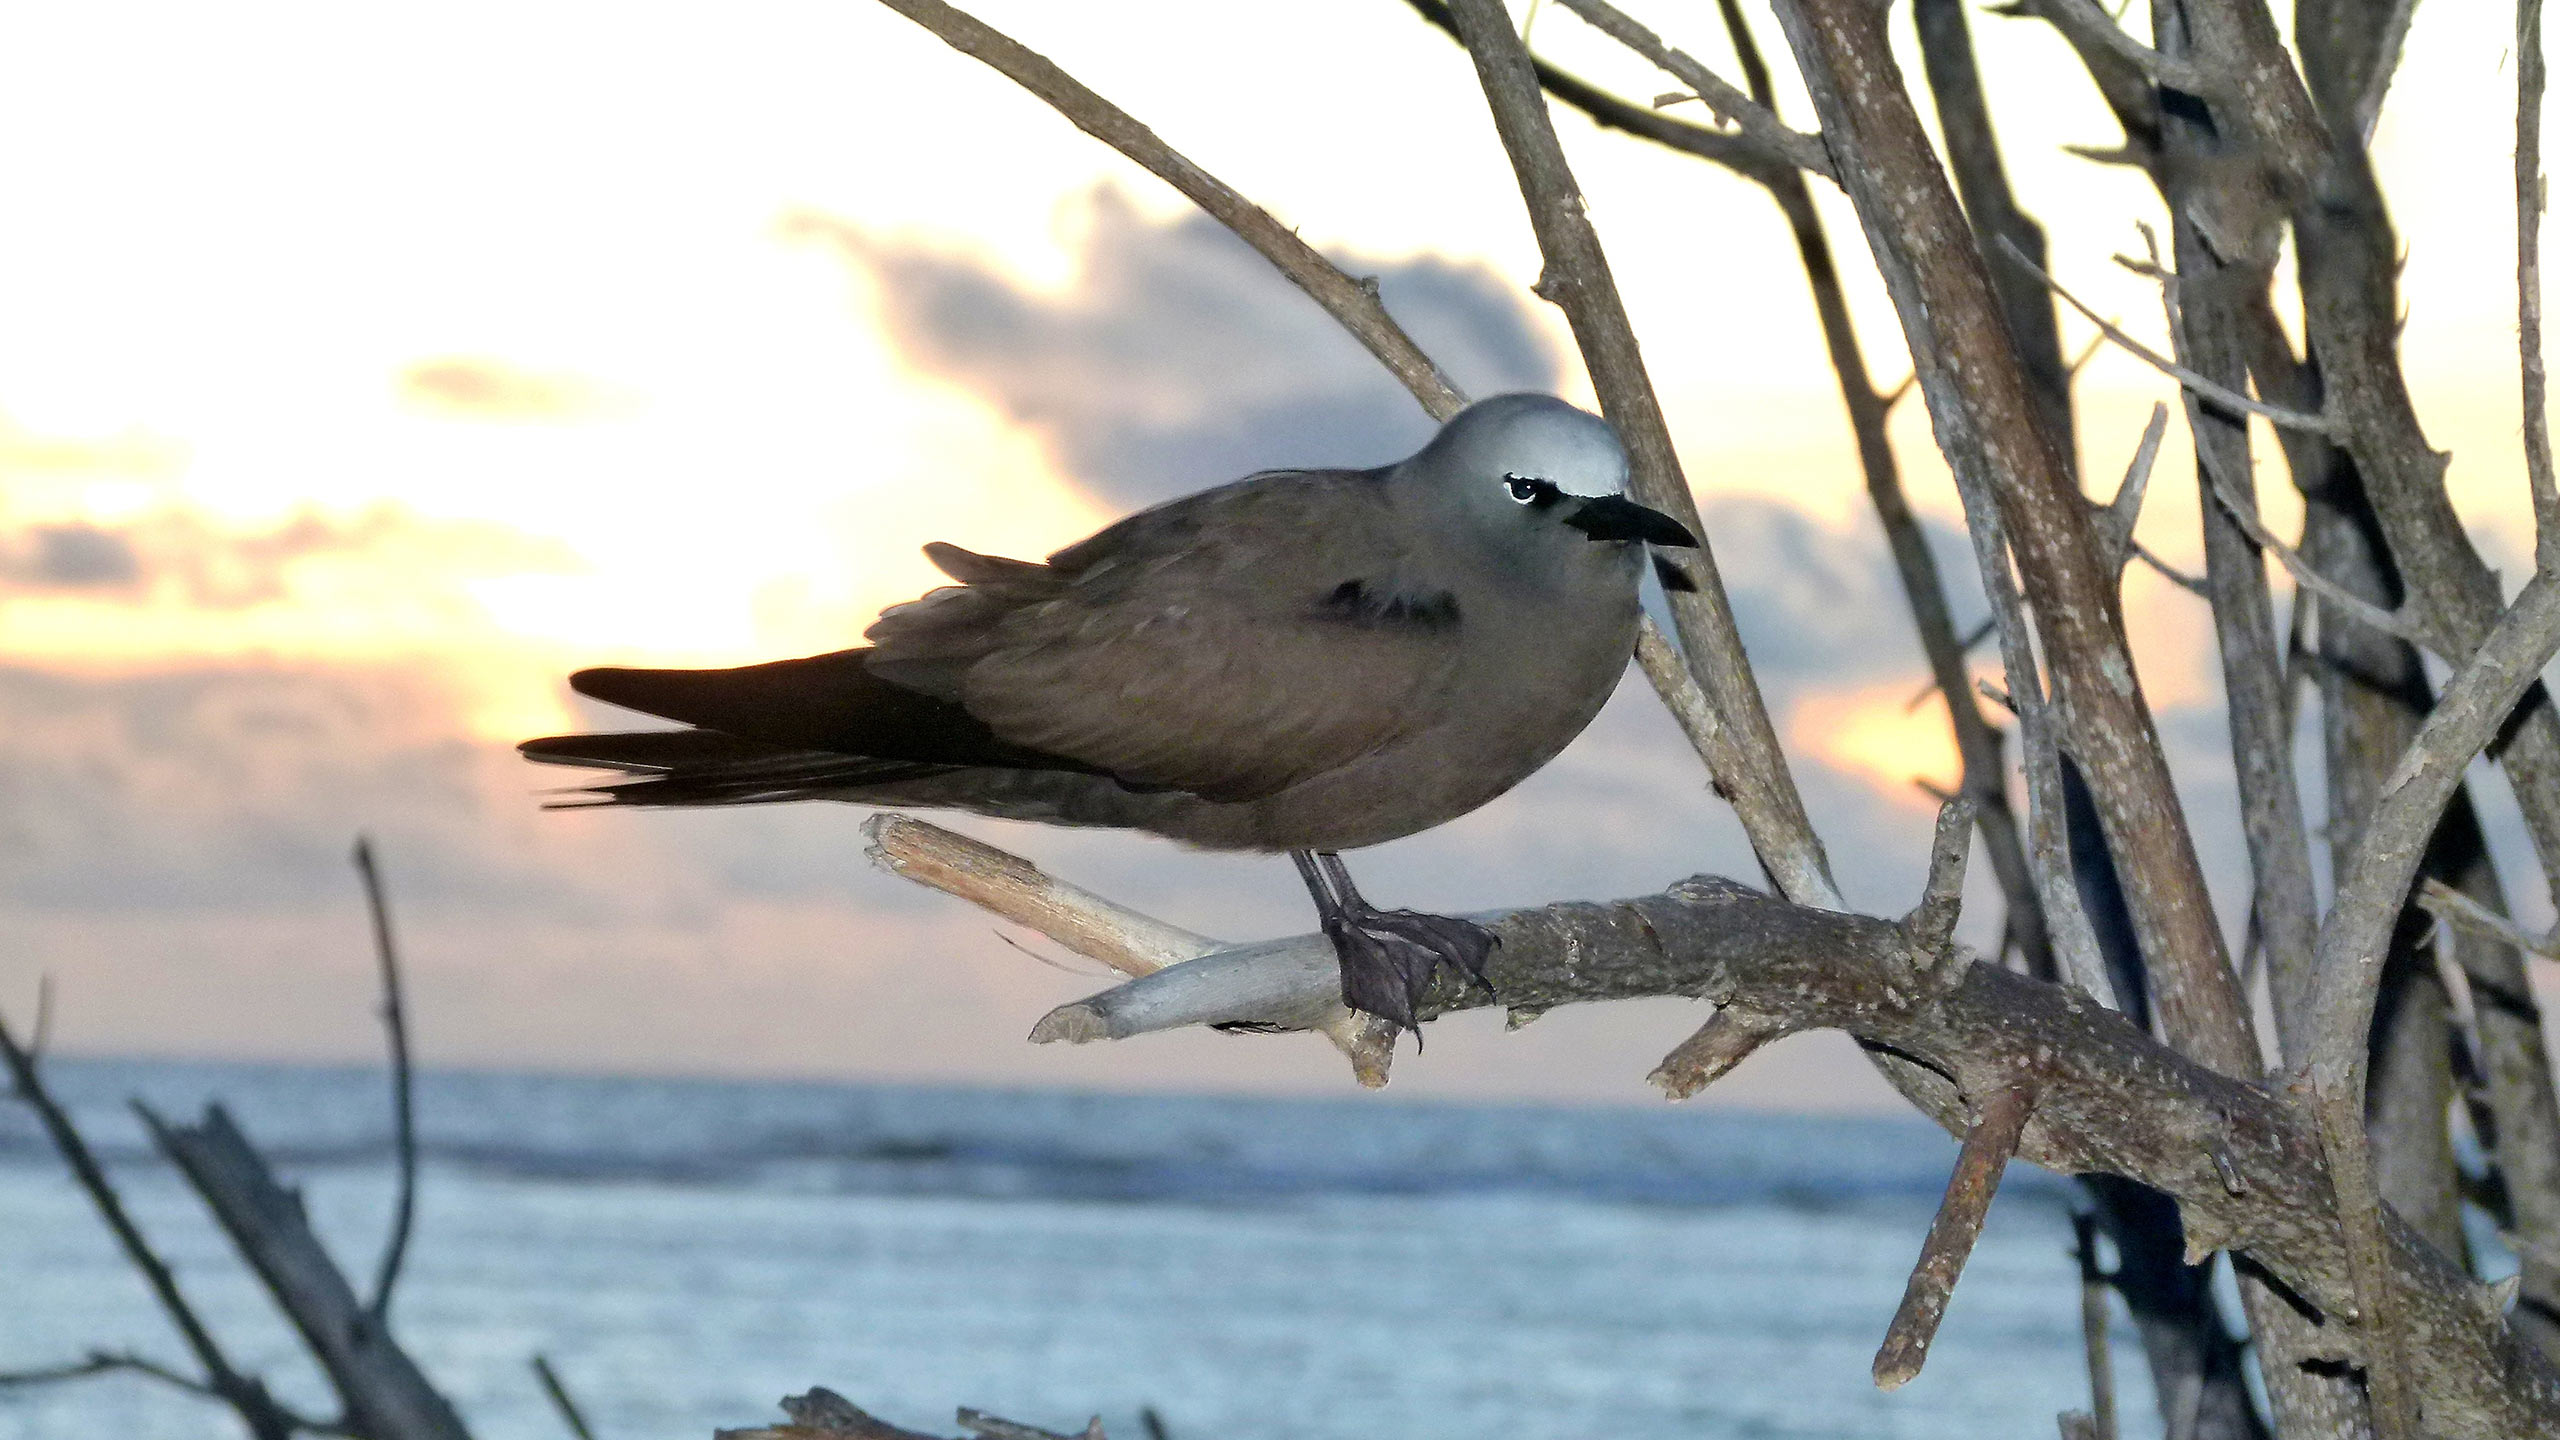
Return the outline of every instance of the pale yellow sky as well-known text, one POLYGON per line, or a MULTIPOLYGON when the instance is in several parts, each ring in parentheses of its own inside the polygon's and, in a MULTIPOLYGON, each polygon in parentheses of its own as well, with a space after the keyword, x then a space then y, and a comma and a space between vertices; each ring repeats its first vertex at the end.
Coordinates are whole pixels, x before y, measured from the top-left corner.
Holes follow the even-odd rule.
MULTIPOLYGON (((1067 286, 1087 196, 1108 181, 1157 217, 1181 203, 1002 80, 866 0, 783 0, 723 7, 464 1, 428 9, 310 4, 15 6, 0 23, 0 535, 63 520, 132 525, 173 552, 267 554, 297 522, 339 538, 295 550, 274 593, 208 602, 222 576, 121 596, 0 589, 0 663, 73 676, 140 676, 207 661, 434 669, 460 739, 495 745, 566 720, 560 673, 598 660, 726 663, 848 644, 872 612, 931 583, 920 540, 1035 555, 1108 519, 984 400, 905 366, 855 273, 788 223, 807 212, 985 254, 1028 285, 1067 286)), ((1467 66, 1394 0, 1311 0, 1285 7, 983 0, 977 11, 1050 55, 1325 246, 1482 262, 1526 286, 1537 259, 1467 66)), ((1752 188, 1691 161, 1567 121, 1564 128, 1701 492, 1769 495, 1838 527, 1861 525, 1864 501, 1795 261, 1774 209, 1752 188)), ((2410 252, 2406 349, 2422 412, 2493 552, 2521 555, 2508 156, 2513 74, 2498 6, 2423 6, 2376 145, 2410 252)), ((2018 189, 2051 231, 2056 272, 2098 307, 2156 338, 2157 295, 2108 261, 2157 210, 2142 178, 2061 153, 2115 135, 2065 48, 2041 25, 1974 16, 2018 189)), ((1935 709, 1906 714, 1902 684, 1810 692, 1786 718, 1796 745, 1868 778, 1886 804, 1920 812, 1907 778, 1948 769, 1935 709)), ((2153 700, 2166 708, 2210 697, 2216 670, 2202 608, 2144 575, 2130 607, 2153 700)), ((2164 383, 2135 360, 2104 351, 2081 383, 2088 467, 2111 485, 2164 383)), ((1670 85, 1554 9, 1536 22, 1541 51, 1638 96, 1670 85)), ((1825 199, 1879 379, 1908 368, 1846 205, 1825 199)), ((2165 556, 2193 562, 2196 500, 2175 426, 2143 534, 2165 556)), ((1897 439, 1923 509, 1955 515, 1917 404, 1897 414, 1897 439)), ((1629 6, 1712 64, 1727 64, 1711 13, 1692 5, 1629 6)), ((2295 511, 2270 456, 2263 487, 2280 529, 2295 511)))

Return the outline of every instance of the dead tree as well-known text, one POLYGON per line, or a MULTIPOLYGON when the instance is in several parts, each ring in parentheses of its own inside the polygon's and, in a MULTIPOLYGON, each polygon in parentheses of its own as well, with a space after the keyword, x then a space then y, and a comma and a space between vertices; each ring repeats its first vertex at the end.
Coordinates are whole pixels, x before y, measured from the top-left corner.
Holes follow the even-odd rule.
MULTIPOLYGON (((1546 261, 1535 292, 1561 310, 1631 458, 1635 498, 1700 528, 1631 326, 1551 120, 1551 103, 1753 179, 1789 220, 1929 672, 1946 699, 1964 777, 1941 815, 1925 893, 1904 917, 1850 913, 1793 781, 1710 557, 1636 655, 1743 825, 1777 894, 1706 876, 1645 896, 1502 913, 1493 984, 1515 1011, 1642 994, 1701 997, 1717 1009, 1652 1075, 1674 1097, 1695 1093, 1776 1036, 1827 1026, 1855 1036, 1904 1095, 1964 1140, 1955 1173, 1874 1365, 1886 1387, 1917 1374, 2006 1162, 2015 1155, 2081 1178, 2120 1264, 2102 1273, 2085 1234, 2094 1403, 2060 1420, 2065 1436, 2114 1435, 2099 1286, 2123 1294, 2176 1436, 2560 1436, 2560 1107, 2526 966, 2560 948, 2508 921, 2463 770, 2485 753, 2513 784, 2545 885, 2560 882, 2560 717, 2539 677, 2560 646, 2560 503, 2545 424, 2539 286, 2540 0, 2519 0, 2515 194, 2522 410, 2538 562, 2522 593, 2507 597, 2456 516, 2400 366, 2394 232, 2366 147, 2412 19, 2413 0, 2297 0, 2290 45, 2263 0, 2153 0, 2147 40, 2091 0, 2018 0, 1998 13, 2060 32, 2124 131, 2096 160, 2142 167, 2173 220, 2124 263, 2158 284, 2171 345, 2153 352, 2052 285, 2041 231, 2007 180, 1961 0, 1912 0, 1941 148, 1930 139, 1875 0, 1771 0, 1819 128, 1789 123, 1739 0, 1718 0, 1740 85, 1601 0, 1557 2, 1655 66, 1715 118, 1696 124, 1602 89, 1530 55, 1501 0, 1408 0, 1472 63, 1546 261), (2215 622, 2252 878, 2246 948, 2268 977, 2273 1054, 2214 909, 2124 629, 2119 588, 2151 472, 2163 415, 2105 500, 2074 471, 2073 402, 2057 301, 2157 368, 2195 442, 2206 574, 2188 579, 2215 622), (1849 328, 1837 257, 1810 197, 1825 184, 1845 194, 1904 329, 1914 381, 1960 495, 2016 726, 2018 776, 1973 683, 1942 580, 1903 497, 1879 392, 1849 328), (1979 957, 1952 939, 1961 876, 1978 833, 2009 911, 1999 955, 1979 957), (2251 419, 2269 421, 2309 520, 2290 543, 2259 518, 2251 419), (2202 1269, 2223 1254, 2235 1266, 2272 1413, 2259 1414, 2202 1269), (2324 815, 2299 803, 2293 721, 2307 672, 2326 750, 2324 815), (2522 1269, 2494 1285, 2461 1239, 2461 1206, 2485 1206, 2522 1269), (2288 238, 2299 260, 2300 345, 2277 318, 2275 258, 2288 238), (2324 912, 2311 885, 2314 824, 2328 837, 2337 884, 2324 912), (2468 1124, 2490 1173, 2461 1175, 2450 1136, 2468 1124), (2292 584, 2293 623, 2279 626, 2269 557, 2292 584)), ((1033 1040, 1086 1042, 1204 1023, 1325 1032, 1369 1085, 1387 1077, 1384 1035, 1341 1008, 1331 949, 1319 935, 1222 947, 1066 885, 1018 858, 901 816, 871 824, 878 862, 1118 967, 1130 980, 1040 1019, 1033 1040)), ((1349 329, 1437 417, 1463 400, 1378 301, 1286 227, 1046 60, 939 0, 882 0, 1167 181, 1247 241, 1349 329)), ((776 1434, 903 1434, 817 1391, 776 1434)), ((1429 1014, 1486 1002, 1444 983, 1429 1014)))
MULTIPOLYGON (((299 1193, 279 1181, 224 1106, 213 1104, 196 1124, 174 1124, 138 1100, 131 1102, 157 1149, 195 1191, 296 1331, 340 1400, 341 1414, 327 1419, 299 1414, 276 1400, 258 1377, 240 1371, 135 1221, 72 1118, 47 1087, 42 1071, 42 1013, 34 1040, 22 1045, 0 1020, 0 1061, 11 1081, 7 1094, 33 1108, 52 1143, 185 1343, 200 1374, 132 1352, 93 1350, 82 1358, 38 1369, 0 1372, 0 1388, 77 1381, 116 1375, 141 1376, 228 1406, 255 1440, 290 1440, 299 1433, 367 1440, 470 1440, 463 1420, 393 1336, 387 1318, 412 1224, 417 1175, 409 1058, 398 958, 370 842, 359 838, 353 856, 366 893, 381 973, 392 1075, 398 1181, 390 1230, 371 1296, 362 1300, 312 1229, 299 1193)), ((576 1412, 547 1365, 538 1364, 541 1377, 566 1416, 576 1412)))

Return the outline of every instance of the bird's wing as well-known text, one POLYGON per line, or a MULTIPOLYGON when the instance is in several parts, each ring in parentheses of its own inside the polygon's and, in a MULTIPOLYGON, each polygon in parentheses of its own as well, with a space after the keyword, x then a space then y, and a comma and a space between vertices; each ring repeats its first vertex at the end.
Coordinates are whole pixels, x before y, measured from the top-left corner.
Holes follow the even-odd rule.
POLYGON ((1353 472, 1286 472, 1260 476, 1138 514, 1052 556, 1042 575, 1006 570, 874 627, 874 668, 906 684, 917 670, 938 671, 953 697, 1006 742, 1093 765, 1131 784, 1175 788, 1219 800, 1253 800, 1348 763, 1433 723, 1460 650, 1457 598, 1418 573, 1377 477, 1353 472))

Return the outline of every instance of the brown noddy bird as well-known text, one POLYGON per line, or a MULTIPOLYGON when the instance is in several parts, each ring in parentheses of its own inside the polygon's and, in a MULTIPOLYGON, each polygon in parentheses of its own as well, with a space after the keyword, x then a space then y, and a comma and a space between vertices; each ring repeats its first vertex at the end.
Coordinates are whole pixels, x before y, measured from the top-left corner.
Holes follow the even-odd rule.
MULTIPOLYGON (((1481 983, 1494 936, 1466 920, 1373 908, 1353 885, 1338 853, 1411 835, 1475 810, 1535 772, 1587 726, 1625 672, 1636 636, 1645 545, 1696 546, 1679 522, 1625 498, 1626 455, 1606 422, 1551 396, 1513 393, 1468 406, 1410 459, 1375 470, 1272 470, 1136 513, 1036 563, 929 543, 925 554, 956 583, 886 610, 866 632, 869 647, 725 670, 587 669, 570 677, 577 693, 692 727, 533 739, 520 747, 533 760, 624 771, 571 803, 688 806, 822 799, 1151 832, 1204 848, 1291 852, 1340 958, 1345 1002, 1406 1027, 1437 965, 1450 962, 1481 983)), ((1657 561, 1664 584, 1687 588, 1677 568, 1657 561)))

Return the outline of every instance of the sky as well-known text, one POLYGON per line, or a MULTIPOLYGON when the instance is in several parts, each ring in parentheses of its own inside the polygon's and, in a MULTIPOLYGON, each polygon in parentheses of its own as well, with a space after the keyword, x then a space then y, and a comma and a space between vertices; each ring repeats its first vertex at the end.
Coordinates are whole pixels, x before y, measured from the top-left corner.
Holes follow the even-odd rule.
MULTIPOLYGON (((0 11, 0 725, 0 1011, 22 1026, 52 976, 55 1043, 74 1052, 342 1060, 377 1054, 371 953, 347 847, 372 834, 395 896, 418 1052, 426 1064, 1233 1090, 1346 1090, 1342 1063, 1319 1039, 1185 1034, 1071 1049, 1023 1043, 1041 1013, 1107 983, 1099 968, 870 868, 849 806, 702 813, 552 813, 515 740, 609 719, 561 681, 582 664, 736 664, 851 645, 872 614, 935 583, 922 541, 1036 557, 1140 506, 1273 465, 1386 462, 1429 433, 1419 409, 1304 298, 1168 191, 993 74, 866 0, 347 7, 250 1, 220 8, 110 3, 0 11)), ((1897 912, 1917 893, 1932 811, 1915 779, 1950 780, 1953 758, 1866 501, 1801 277, 1774 207, 1743 181, 1561 117, 1800 781, 1854 903, 1897 912)), ((1464 56, 1394 0, 1308 0, 1288 8, 980 0, 977 12, 1073 71, 1362 275, 1464 387, 1589 393, 1559 317, 1528 293, 1538 257, 1464 56)), ((2520 581, 2529 549, 2515 392, 2508 20, 2500 6, 2421 6, 2375 145, 2408 252, 2404 350, 2419 406, 2483 548, 2520 581)), ((1381 901, 1454 910, 1645 892, 1700 869, 1750 876, 1749 850, 1640 681, 1549 769, 1479 813, 1353 859, 1381 901)), ((2110 259, 2160 216, 2145 179, 2064 153, 2116 135, 2064 46, 2039 24, 1974 14, 2011 171, 2067 286, 2157 344, 2158 296, 2110 259)), ((1644 1101, 1643 1075, 1705 1007, 1662 1000, 1559 1011, 1513 1034, 1487 1013, 1449 1020, 1399 1061, 1394 1096, 1644 1101)), ((1305 899, 1286 864, 1129 837, 955 822, 1127 903, 1227 939, 1308 929, 1305 899)), ((2226 912, 2245 881, 2208 618, 2187 595, 2138 570, 2127 591, 2135 648, 2226 912)), ((1757 1058, 1707 1102, 1824 1109, 1893 1103, 1838 1037, 1802 1037, 1757 1058)), ((2165 383, 2136 359, 2101 348, 2079 380, 2084 469, 2110 490, 2165 383)), ((1864 342, 1887 387, 1909 360, 1844 202, 1824 196, 1864 342)), ((1896 446, 1940 554, 1962 571, 1959 514, 1916 403, 1895 412, 1896 446)), ((1640 98, 1672 85, 1550 6, 1531 31, 1540 52, 1640 98)), ((2192 465, 2174 426, 2140 534, 2173 564, 2199 564, 2192 465)), ((1727 74, 1731 51, 1694 5, 1628 7, 1727 74)), ((2263 443, 2261 493, 2279 531, 2299 512, 2263 443)))

